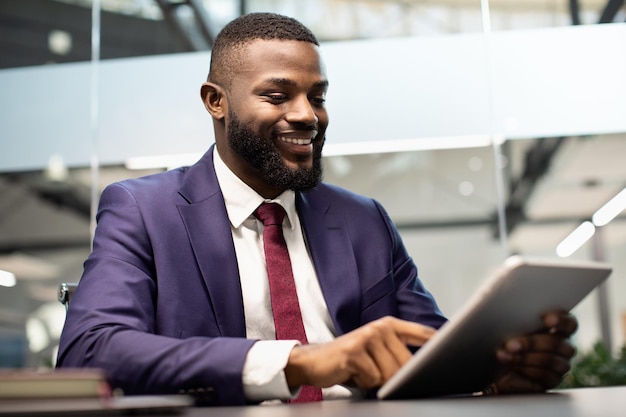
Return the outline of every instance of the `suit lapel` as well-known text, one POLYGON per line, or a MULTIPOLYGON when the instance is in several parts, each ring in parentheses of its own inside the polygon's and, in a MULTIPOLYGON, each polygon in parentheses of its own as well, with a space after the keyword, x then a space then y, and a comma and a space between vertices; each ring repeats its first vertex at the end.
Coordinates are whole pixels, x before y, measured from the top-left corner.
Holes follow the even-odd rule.
POLYGON ((179 210, 187 231, 194 254, 205 282, 218 326, 222 336, 245 337, 245 323, 240 279, 230 226, 224 202, 213 167, 213 148, 212 146, 202 159, 189 170, 179 192, 189 204, 179 204, 179 210))
POLYGON ((360 296, 361 292, 357 266, 350 240, 343 221, 338 213, 334 213, 330 203, 324 199, 315 199, 315 190, 298 194, 297 207, 307 243, 326 303, 337 332, 343 334, 357 328, 360 323, 360 296))
MULTIPOLYGON (((187 231, 195 257, 201 271, 221 334, 230 337, 245 337, 245 324, 241 285, 230 225, 225 206, 213 166, 213 148, 212 146, 198 163, 191 166, 179 191, 188 204, 180 204, 178 208, 187 231)), ((356 261, 344 222, 339 213, 334 213, 332 205, 313 190, 306 193, 297 193, 297 207, 307 243, 326 303, 337 332, 343 334, 357 328, 360 323, 361 290, 356 261)))

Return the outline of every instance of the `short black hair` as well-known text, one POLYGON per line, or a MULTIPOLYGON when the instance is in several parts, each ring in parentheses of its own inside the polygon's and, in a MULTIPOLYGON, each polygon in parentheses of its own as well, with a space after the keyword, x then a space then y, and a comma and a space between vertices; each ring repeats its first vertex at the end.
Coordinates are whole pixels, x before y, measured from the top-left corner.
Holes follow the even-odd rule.
POLYGON ((241 16, 228 23, 219 33, 216 38, 212 50, 210 69, 208 80, 215 83, 228 85, 233 68, 237 68, 241 57, 239 53, 243 51, 245 44, 255 40, 280 40, 308 42, 320 46, 317 38, 309 29, 296 19, 279 14, 262 12, 264 13, 252 13, 241 16))

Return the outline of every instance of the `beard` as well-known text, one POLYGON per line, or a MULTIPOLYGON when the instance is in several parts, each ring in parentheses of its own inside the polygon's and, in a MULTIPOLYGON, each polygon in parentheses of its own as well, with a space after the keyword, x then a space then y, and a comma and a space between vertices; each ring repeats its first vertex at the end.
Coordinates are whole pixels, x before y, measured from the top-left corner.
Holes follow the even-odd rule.
POLYGON ((322 165, 321 160, 322 146, 314 146, 312 168, 301 168, 293 169, 286 165, 282 157, 275 146, 254 133, 248 125, 242 124, 234 114, 230 114, 230 120, 228 124, 228 139, 229 145, 234 152, 240 156, 258 171, 263 181, 273 186, 283 189, 290 189, 296 191, 306 191, 312 189, 320 183, 322 178, 322 165))

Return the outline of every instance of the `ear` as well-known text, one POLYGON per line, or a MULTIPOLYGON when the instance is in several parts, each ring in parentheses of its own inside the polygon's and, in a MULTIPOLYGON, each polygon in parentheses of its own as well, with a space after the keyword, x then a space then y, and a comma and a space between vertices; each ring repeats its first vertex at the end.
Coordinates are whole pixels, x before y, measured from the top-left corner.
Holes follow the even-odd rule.
POLYGON ((227 105, 225 91, 218 85, 210 82, 206 82, 202 84, 200 93, 205 107, 214 119, 219 120, 223 119, 227 111, 226 108, 227 105))

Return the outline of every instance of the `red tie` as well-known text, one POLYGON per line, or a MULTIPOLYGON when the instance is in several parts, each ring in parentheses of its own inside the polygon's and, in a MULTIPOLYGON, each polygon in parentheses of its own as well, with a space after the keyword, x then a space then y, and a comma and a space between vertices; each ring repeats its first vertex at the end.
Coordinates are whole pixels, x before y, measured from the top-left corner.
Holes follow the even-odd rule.
MULTIPOLYGON (((262 203, 253 214, 264 223, 263 237, 270 291, 271 301, 277 340, 298 340, 304 344, 308 343, 305 332, 296 290, 290 259, 282 229, 282 224, 286 213, 281 205, 274 203, 262 203)), ((310 402, 322 400, 321 388, 304 385, 296 399, 290 402, 310 402)))

